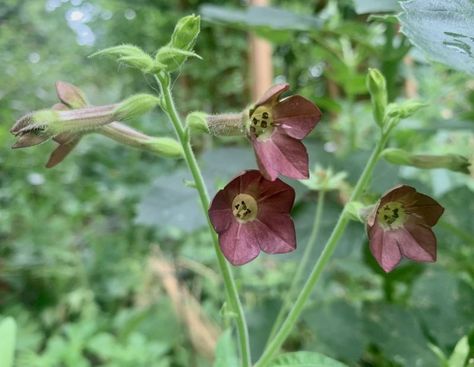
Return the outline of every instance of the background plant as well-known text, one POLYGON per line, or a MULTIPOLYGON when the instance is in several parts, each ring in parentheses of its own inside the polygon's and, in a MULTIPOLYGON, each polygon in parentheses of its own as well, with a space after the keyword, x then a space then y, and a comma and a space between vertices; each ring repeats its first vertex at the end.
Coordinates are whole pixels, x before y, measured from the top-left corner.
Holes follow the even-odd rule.
MULTIPOLYGON (((207 317, 206 325, 227 325, 230 317, 221 307, 220 279, 214 269, 215 261, 193 191, 181 184, 187 177, 180 162, 156 159, 151 153, 129 150, 96 136, 83 142, 72 157, 52 171, 41 169, 50 147, 40 145, 35 153, 9 151, 12 140, 8 133, 12 121, 25 112, 55 102, 52 84, 67 75, 69 82, 80 84, 97 104, 121 99, 153 83, 139 72, 106 60, 87 60, 87 56, 98 49, 125 42, 139 45, 149 52, 166 43, 179 16, 199 11, 199 3, 144 2, 96 1, 90 6, 85 2, 3 2, 0 11, 0 59, 4 68, 0 90, 1 144, 0 274, 1 314, 14 316, 18 325, 17 356, 19 365, 177 365, 209 365, 205 349, 192 343, 187 324, 178 316, 170 291, 161 284, 151 244, 159 244, 167 258, 175 261, 177 282, 199 300, 200 309, 207 317), (75 38, 82 33, 80 24, 90 27, 95 36, 94 45, 79 45, 75 38), (84 10, 87 20, 74 21, 72 10, 84 10)), ((244 30, 255 29, 275 42, 274 62, 277 78, 289 81, 294 89, 323 107, 326 118, 308 141, 311 161, 347 173, 346 184, 327 195, 318 243, 324 243, 377 135, 364 78, 367 67, 379 67, 387 77, 390 101, 416 94, 430 105, 400 125, 389 145, 420 153, 456 153, 470 156, 473 150, 472 123, 474 90, 470 78, 441 65, 427 64, 388 20, 367 20, 365 15, 356 15, 352 2, 279 2, 273 3, 297 17, 284 27, 244 23, 234 11, 235 22, 214 24, 203 6, 203 32, 194 50, 206 61, 186 63, 174 89, 181 113, 198 109, 213 112, 237 110, 249 102, 244 30), (314 14, 320 28, 305 27, 300 14, 314 14), (203 66, 211 59, 213 68, 203 66)), ((472 220, 472 177, 443 170, 422 171, 381 162, 376 167, 370 191, 374 198, 402 179, 435 196, 448 210, 436 230, 439 238, 439 262, 428 267, 409 263, 387 276, 380 272, 368 253, 362 226, 351 223, 330 265, 284 350, 319 351, 351 365, 380 366, 442 365, 461 337, 472 336, 472 220), (392 334, 396 330, 410 339, 392 334)), ((283 258, 264 258, 236 272, 246 309, 255 358, 261 353, 280 301, 299 262, 302 251, 283 258)), ((233 140, 215 142, 202 135, 193 141, 210 190, 215 189, 240 169, 252 167, 253 158, 247 146, 233 140), (237 163, 234 158, 237 153, 243 158, 237 163)), ((311 232, 316 199, 314 194, 300 184, 294 213, 301 247, 311 232)), ((156 135, 171 132, 159 110, 133 125, 156 135)), ((227 332, 217 343, 217 361, 231 365, 233 344, 227 332)), ((320 253, 321 245, 316 244, 313 259, 320 253)))

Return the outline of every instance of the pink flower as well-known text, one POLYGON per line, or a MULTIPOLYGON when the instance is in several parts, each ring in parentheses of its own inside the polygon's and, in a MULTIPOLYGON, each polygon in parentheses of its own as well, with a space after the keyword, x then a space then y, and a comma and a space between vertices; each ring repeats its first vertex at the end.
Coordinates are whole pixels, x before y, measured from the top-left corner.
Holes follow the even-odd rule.
POLYGON ((258 170, 252 170, 244 172, 235 178, 216 194, 209 208, 209 216, 212 224, 218 235, 221 249, 225 257, 234 265, 242 265, 254 259, 261 250, 269 254, 286 253, 296 249, 296 240, 294 224, 290 216, 290 211, 294 203, 295 193, 293 188, 278 179, 272 182, 264 178, 258 170))
POLYGON ((247 133, 254 147, 258 166, 265 178, 274 181, 279 174, 296 179, 309 178, 308 161, 308 155, 305 147, 301 141, 315 126, 321 117, 321 112, 313 103, 301 96, 296 95, 280 99, 280 95, 289 88, 289 84, 279 84, 270 88, 249 111, 249 118, 246 128, 247 133))
POLYGON ((436 238, 431 229, 436 223, 444 211, 443 207, 433 199, 426 195, 417 192, 413 187, 402 185, 394 188, 385 194, 378 202, 367 220, 367 230, 372 254, 386 273, 394 269, 400 261, 404 257, 420 262, 436 262, 436 238))

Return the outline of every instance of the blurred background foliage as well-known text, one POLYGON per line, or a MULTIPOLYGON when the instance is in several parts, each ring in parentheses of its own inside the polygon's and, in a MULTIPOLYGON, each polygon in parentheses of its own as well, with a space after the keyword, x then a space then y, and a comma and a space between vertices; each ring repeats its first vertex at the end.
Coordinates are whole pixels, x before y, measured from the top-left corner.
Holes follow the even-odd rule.
MULTIPOLYGON (((0 5, 0 147, 0 319, 12 315, 18 324, 16 365, 28 367, 65 366, 210 366, 217 347, 216 366, 233 366, 235 350, 228 328, 232 321, 223 303, 222 284, 194 191, 183 184, 187 176, 183 162, 158 159, 148 153, 122 147, 101 137, 88 136, 62 164, 50 171, 43 168, 53 143, 18 151, 8 149, 14 140, 7 130, 23 113, 55 104, 54 81, 65 80, 83 88, 93 104, 113 103, 135 92, 154 92, 153 80, 105 58, 87 58, 95 50, 123 43, 133 43, 151 52, 166 43, 178 18, 192 12, 203 15, 202 31, 195 50, 205 60, 188 62, 181 70, 173 88, 182 115, 196 109, 211 112, 237 111, 251 102, 247 31, 252 31, 272 41, 275 82, 289 81, 291 89, 315 101, 324 112, 323 120, 306 142, 312 163, 348 173, 345 185, 328 195, 321 233, 313 255, 316 259, 377 137, 377 128, 373 121, 365 81, 367 67, 377 67, 386 75, 390 101, 416 97, 429 105, 400 126, 388 145, 422 153, 459 153, 474 158, 474 79, 439 64, 431 64, 399 31, 392 17, 368 18, 371 12, 400 10, 394 1, 274 0, 269 14, 238 1, 98 0, 3 0, 0 5)), ((374 201, 382 192, 402 182, 416 186, 418 190, 433 195, 447 210, 435 230, 439 239, 438 263, 426 265, 405 263, 389 275, 382 273, 370 255, 363 225, 351 224, 301 321, 285 345, 286 351, 305 350, 322 352, 351 366, 378 367, 444 366, 459 339, 467 335, 472 347, 474 339, 474 290, 473 176, 441 170, 424 171, 379 162, 366 201, 374 201)), ((317 195, 295 182, 298 201, 293 214, 297 225, 299 250, 288 256, 260 256, 255 262, 235 270, 248 317, 254 357, 259 356, 312 227, 317 195)), ((239 170, 256 166, 249 145, 242 140, 196 137, 194 141, 211 194, 239 170)), ((154 135, 168 135, 172 132, 163 114, 158 110, 135 122, 135 127, 154 135)))

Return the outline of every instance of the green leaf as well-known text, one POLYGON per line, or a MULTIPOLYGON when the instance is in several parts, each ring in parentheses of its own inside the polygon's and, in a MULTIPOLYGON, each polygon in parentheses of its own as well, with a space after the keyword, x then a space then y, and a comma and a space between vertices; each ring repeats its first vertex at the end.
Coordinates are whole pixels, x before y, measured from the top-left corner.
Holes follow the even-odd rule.
POLYGON ((231 329, 226 329, 221 335, 217 343, 215 358, 214 367, 239 367, 239 361, 238 359, 234 341, 232 337, 231 329))
POLYGON ((333 359, 321 354, 313 352, 297 352, 293 353, 287 353, 280 356, 275 359, 270 366, 273 367, 339 367, 345 367, 346 365, 333 359))
POLYGON ((375 13, 380 12, 391 12, 400 10, 397 0, 353 0, 356 13, 359 14, 375 13))
POLYGON ((431 58, 458 70, 474 75, 474 2, 470 0, 454 0, 450 1, 438 0, 414 0, 401 3, 404 12, 398 16, 402 25, 402 30, 414 45, 421 49, 431 58))
POLYGON ((245 27, 260 28, 269 28, 275 30, 304 30, 308 31, 318 29, 322 27, 322 21, 318 18, 312 16, 297 14, 296 13, 273 7, 263 7, 251 6, 243 10, 234 8, 210 5, 204 5, 200 7, 200 12, 205 20, 233 25, 243 29, 249 29, 245 27))
POLYGON ((449 367, 463 367, 468 356, 469 352, 469 343, 468 338, 469 337, 465 336, 464 337, 460 339, 458 343, 457 343, 453 352, 449 359, 449 367))
POLYGON ((0 322, 0 366, 5 367, 13 367, 13 361, 15 348, 16 332, 17 327, 14 319, 10 317, 7 317, 0 322))

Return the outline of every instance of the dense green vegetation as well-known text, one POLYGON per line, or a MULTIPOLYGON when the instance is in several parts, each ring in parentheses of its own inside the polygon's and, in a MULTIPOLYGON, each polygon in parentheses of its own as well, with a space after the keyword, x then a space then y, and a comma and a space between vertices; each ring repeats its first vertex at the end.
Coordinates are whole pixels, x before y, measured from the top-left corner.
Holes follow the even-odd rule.
MULTIPOLYGON (((389 141, 390 147, 423 154, 461 154, 474 161, 474 81, 468 68, 449 64, 456 57, 446 57, 447 66, 432 62, 400 32, 396 17, 368 17, 372 10, 394 14, 393 2, 383 1, 384 9, 366 8, 372 1, 289 1, 274 1, 272 17, 266 17, 256 9, 239 8, 239 1, 189 1, 145 0, 43 1, 5 0, 0 6, 0 147, 0 318, 13 317, 18 327, 14 366, 36 367, 127 366, 237 366, 231 314, 224 302, 223 286, 208 233, 194 191, 183 183, 190 178, 183 161, 162 158, 122 146, 99 135, 87 137, 63 163, 50 170, 43 168, 54 143, 48 142, 32 149, 10 150, 14 140, 9 131, 16 119, 28 112, 56 104, 54 82, 61 79, 82 87, 94 105, 113 103, 135 93, 157 91, 152 77, 107 58, 88 58, 96 50, 123 43, 136 44, 151 53, 167 42, 178 18, 191 13, 202 14, 202 30, 194 50, 204 59, 190 59, 175 76, 173 91, 182 116, 196 109, 211 113, 242 110, 251 101, 247 33, 250 29, 273 42, 274 80, 290 82, 291 90, 316 102, 323 112, 323 120, 306 140, 311 164, 348 174, 326 197, 321 228, 307 271, 317 258, 376 141, 379 128, 374 122, 365 79, 368 67, 379 68, 386 77, 389 102, 413 99, 425 102, 427 106, 402 122, 389 141)), ((474 338, 474 223, 474 170, 467 174, 441 169, 427 170, 394 165, 382 160, 377 165, 363 202, 371 204, 384 192, 402 181, 436 198, 447 210, 435 230, 438 240, 438 261, 432 265, 406 262, 389 274, 384 274, 370 254, 363 224, 351 222, 298 324, 284 345, 285 351, 317 351, 351 366, 384 367, 465 366, 446 362, 458 342, 466 335, 471 346, 471 364, 474 338)), ((306 186, 294 181, 297 197, 293 215, 296 224, 299 250, 284 256, 261 255, 257 260, 234 271, 249 326, 253 360, 259 358, 311 232, 318 195, 306 186)), ((252 150, 243 138, 212 139, 206 135, 196 135, 193 141, 211 196, 240 170, 256 167, 252 150)), ((151 135, 170 136, 173 129, 159 108, 132 123, 134 127, 151 135)), ((407 34, 417 34, 407 19, 407 34)))

